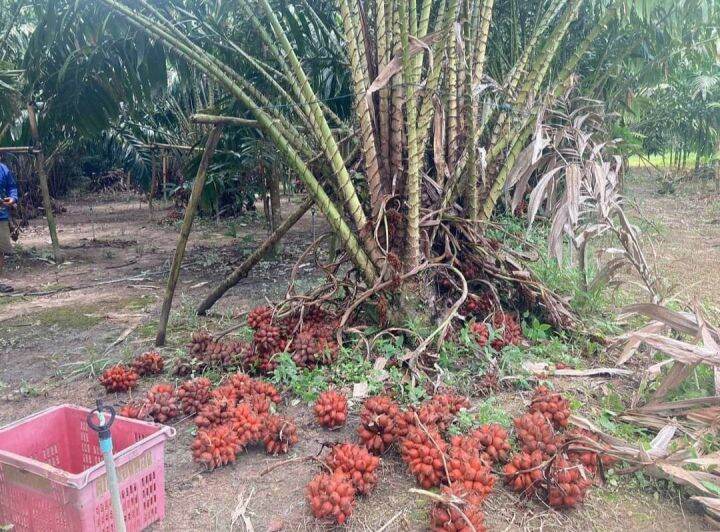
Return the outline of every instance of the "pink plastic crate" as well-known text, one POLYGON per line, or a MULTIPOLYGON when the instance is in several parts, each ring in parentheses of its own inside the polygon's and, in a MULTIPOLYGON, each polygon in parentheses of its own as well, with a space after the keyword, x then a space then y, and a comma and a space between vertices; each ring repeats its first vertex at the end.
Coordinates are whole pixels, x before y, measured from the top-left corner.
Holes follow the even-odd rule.
MULTIPOLYGON (((0 525, 13 523, 15 532, 88 531, 110 532, 115 530, 105 468, 96 433, 87 426, 88 409, 72 405, 61 405, 37 413, 0 429, 0 525)), ((163 518, 165 507, 164 476, 164 441, 176 434, 173 428, 116 416, 111 432, 127 531, 138 531, 163 518)))

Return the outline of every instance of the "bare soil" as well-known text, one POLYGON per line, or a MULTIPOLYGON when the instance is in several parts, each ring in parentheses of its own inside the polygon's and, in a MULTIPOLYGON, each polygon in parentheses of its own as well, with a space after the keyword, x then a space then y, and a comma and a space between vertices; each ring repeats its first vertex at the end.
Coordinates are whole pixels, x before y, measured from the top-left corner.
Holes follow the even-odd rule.
POLYGON ((668 293, 677 296, 680 300, 687 301, 697 298, 716 314, 720 316, 720 286, 717 273, 720 262, 720 192, 712 182, 695 180, 678 182, 675 193, 661 195, 659 182, 651 171, 638 171, 627 181, 627 196, 637 208, 640 215, 636 220, 645 238, 647 255, 668 285, 668 293))
MULTIPOLYGON (((151 212, 134 197, 95 197, 65 202, 68 211, 58 217, 61 242, 66 252, 66 262, 58 268, 46 260, 50 251, 48 235, 42 220, 35 220, 21 238, 22 247, 8 274, 19 295, 0 298, 0 426, 46 407, 64 403, 90 405, 104 393, 94 377, 104 365, 129 358, 151 347, 166 275, 178 235, 179 224, 158 224, 165 211, 151 212)), ((192 462, 189 450, 193 426, 188 419, 175 424, 178 434, 166 447, 167 516, 156 530, 243 530, 242 518, 236 512, 242 499, 250 497, 246 515, 257 530, 327 530, 310 516, 304 498, 304 486, 320 469, 314 460, 327 442, 354 440, 355 413, 342 431, 323 431, 314 424, 308 406, 286 396, 282 412, 296 418, 301 442, 286 457, 272 458, 252 448, 233 465, 208 473, 192 462)), ((309 214, 289 234, 279 259, 264 262, 226 296, 209 317, 200 319, 192 314, 193 305, 267 233, 260 216, 216 224, 200 220, 191 237, 172 316, 168 347, 161 352, 168 357, 174 356, 196 327, 219 330, 235 322, 231 317, 284 294, 293 264, 314 235, 324 231, 324 225, 309 214)), ((581 509, 561 513, 545 507, 538 501, 523 501, 498 485, 486 503, 486 522, 490 530, 702 530, 708 528, 697 508, 684 493, 660 483, 641 487, 631 476, 615 477, 613 483, 595 487, 581 509)), ((720 240, 720 229, 700 214, 683 218, 677 211, 678 202, 653 196, 649 181, 632 182, 631 189, 650 222, 665 224, 659 263, 669 274, 677 273, 684 282, 703 287, 698 293, 720 301, 716 279, 717 264, 696 256, 717 253, 712 238, 720 240), (681 262, 695 258, 701 263, 683 272, 681 262), (694 237, 694 249, 685 242, 694 237)), ((429 500, 408 491, 415 485, 397 456, 391 453, 383 458, 378 489, 370 496, 359 501, 347 530, 426 530, 429 500)), ((601 379, 575 380, 557 378, 555 385, 583 399, 582 412, 591 417, 598 414, 597 399, 609 383, 621 388, 635 383, 601 379)), ((506 392, 499 401, 513 413, 523 408, 523 394, 506 392)), ((300 269, 299 283, 310 283, 318 274, 310 261, 300 269)), ((682 205, 696 210, 698 194, 682 198, 682 205)), ((112 403, 122 404, 128 399, 123 394, 106 398, 112 403)), ((136 394, 147 390, 153 383, 145 378, 136 394)))

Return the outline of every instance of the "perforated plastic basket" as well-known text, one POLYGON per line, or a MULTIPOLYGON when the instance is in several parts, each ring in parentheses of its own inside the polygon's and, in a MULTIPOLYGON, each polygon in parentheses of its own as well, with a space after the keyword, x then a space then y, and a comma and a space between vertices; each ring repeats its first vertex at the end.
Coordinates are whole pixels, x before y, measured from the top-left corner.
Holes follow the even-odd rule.
MULTIPOLYGON (((96 433, 88 428, 86 420, 88 409, 72 405, 60 405, 32 415, 0 429, 0 525, 13 524, 13 532, 90 531, 115 531, 105 468, 96 433)), ((164 441, 176 433, 172 428, 117 416, 111 431, 127 531, 138 531, 163 518, 165 507, 164 476, 164 441)))

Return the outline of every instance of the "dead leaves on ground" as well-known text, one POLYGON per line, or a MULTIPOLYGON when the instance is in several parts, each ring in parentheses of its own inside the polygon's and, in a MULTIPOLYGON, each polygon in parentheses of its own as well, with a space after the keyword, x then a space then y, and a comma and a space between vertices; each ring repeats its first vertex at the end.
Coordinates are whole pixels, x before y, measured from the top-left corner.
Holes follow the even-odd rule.
POLYGON ((622 347, 617 365, 627 363, 643 345, 651 351, 663 354, 668 358, 646 368, 646 379, 659 378, 664 367, 670 367, 645 405, 638 406, 619 415, 618 420, 659 432, 648 449, 602 433, 587 420, 579 417, 573 422, 597 433, 611 448, 614 455, 639 466, 649 474, 681 484, 697 494, 693 499, 704 507, 709 520, 720 527, 720 453, 703 454, 703 442, 707 436, 717 437, 720 423, 720 331, 708 323, 696 300, 689 310, 677 311, 661 305, 647 303, 632 305, 622 310, 621 317, 645 316, 650 321, 622 338, 622 347), (714 369, 715 396, 671 401, 665 400, 669 393, 677 389, 698 364, 707 364, 714 369))

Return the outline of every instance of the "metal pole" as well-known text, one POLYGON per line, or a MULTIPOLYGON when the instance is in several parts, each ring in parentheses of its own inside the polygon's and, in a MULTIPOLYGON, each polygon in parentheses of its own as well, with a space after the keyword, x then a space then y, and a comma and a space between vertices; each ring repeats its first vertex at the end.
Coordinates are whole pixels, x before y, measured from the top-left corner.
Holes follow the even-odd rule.
POLYGON ((125 532, 126 530, 124 519, 118 480, 116 467, 113 459, 112 442, 111 438, 100 440, 100 446, 105 463, 109 489, 111 496, 116 532, 125 532))
POLYGON ((116 532, 126 532, 117 472, 116 467, 114 462, 112 438, 110 428, 115 420, 115 410, 110 406, 104 406, 102 400, 98 400, 96 409, 90 412, 87 417, 87 422, 90 428, 98 433, 99 445, 101 451, 105 462, 108 485, 108 489, 110 493, 116 532), (95 423, 93 417, 96 413, 99 424, 95 423), (106 411, 109 415, 109 420, 106 419, 106 411))

